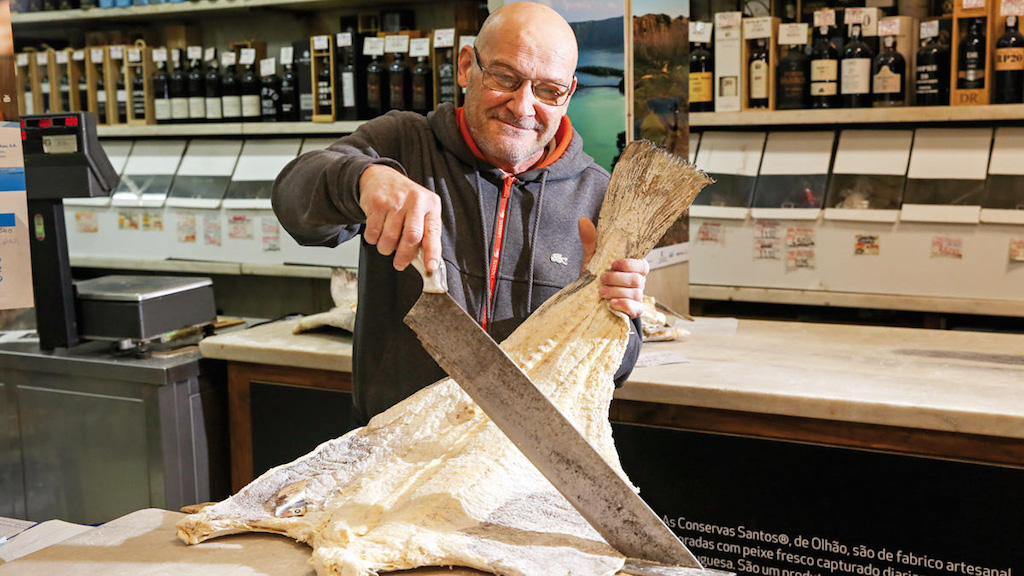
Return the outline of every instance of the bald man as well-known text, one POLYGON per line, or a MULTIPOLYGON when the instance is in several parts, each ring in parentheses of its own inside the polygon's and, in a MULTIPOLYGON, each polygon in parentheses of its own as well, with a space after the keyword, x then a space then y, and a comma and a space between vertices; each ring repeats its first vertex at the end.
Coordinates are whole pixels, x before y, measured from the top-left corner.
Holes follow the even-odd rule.
MULTIPOLYGON (((366 123, 325 150, 305 154, 284 168, 274 185, 273 206, 284 228, 302 245, 333 246, 361 235, 358 306, 355 325, 353 360, 354 415, 357 425, 445 376, 402 320, 422 291, 420 275, 408 265, 422 245, 427 268, 434 270, 444 258, 450 295, 497 341, 502 341, 549 297, 576 279, 594 251, 596 221, 610 175, 582 150, 582 141, 565 112, 576 85, 577 44, 571 28, 559 14, 542 5, 522 1, 498 8, 484 23, 473 46, 464 47, 459 54, 458 84, 467 89, 463 108, 446 103, 425 117, 411 112, 393 111, 366 123)), ((639 319, 648 264, 642 260, 620 260, 601 276, 601 293, 612 307, 634 320, 634 332, 615 382, 622 384, 632 367, 640 348, 639 319)))

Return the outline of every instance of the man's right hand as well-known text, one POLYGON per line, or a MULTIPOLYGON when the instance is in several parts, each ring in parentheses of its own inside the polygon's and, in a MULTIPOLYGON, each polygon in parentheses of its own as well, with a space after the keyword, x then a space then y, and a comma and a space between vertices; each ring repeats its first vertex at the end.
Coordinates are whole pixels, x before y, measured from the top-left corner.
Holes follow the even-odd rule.
POLYGON ((441 256, 441 206, 439 196, 388 166, 374 164, 365 169, 360 178, 360 206, 367 217, 363 236, 368 243, 376 246, 379 253, 383 255, 395 254, 394 267, 398 270, 403 270, 412 262, 421 244, 424 251, 424 261, 428 270, 432 271, 438 268, 441 256))

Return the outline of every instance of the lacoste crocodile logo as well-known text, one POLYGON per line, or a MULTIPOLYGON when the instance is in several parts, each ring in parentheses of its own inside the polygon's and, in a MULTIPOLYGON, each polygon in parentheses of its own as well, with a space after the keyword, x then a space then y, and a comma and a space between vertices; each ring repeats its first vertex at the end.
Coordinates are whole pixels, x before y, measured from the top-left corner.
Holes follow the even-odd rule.
POLYGON ((550 257, 550 261, 554 263, 560 264, 563 266, 567 266, 569 262, 568 258, 560 253, 553 253, 550 257))

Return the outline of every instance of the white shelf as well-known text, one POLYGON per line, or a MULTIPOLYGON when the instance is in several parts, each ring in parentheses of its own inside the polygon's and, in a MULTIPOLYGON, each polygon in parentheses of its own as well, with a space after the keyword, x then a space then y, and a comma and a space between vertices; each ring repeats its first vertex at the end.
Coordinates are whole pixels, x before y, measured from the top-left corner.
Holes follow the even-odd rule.
POLYGON ((329 279, 332 273, 330 267, 297 265, 272 265, 231 262, 216 262, 185 260, 164 260, 105 257, 80 257, 71 257, 71 267, 159 272, 174 272, 196 274, 210 274, 234 276, 242 275, 329 279))
POLYGON ((98 127, 98 136, 112 138, 120 137, 145 137, 194 136, 198 137, 217 136, 278 135, 297 135, 320 134, 340 135, 354 132, 363 122, 359 121, 342 121, 332 123, 298 122, 207 123, 193 124, 167 124, 138 126, 124 125, 98 127))
POLYGON ((1024 120, 1024 105, 988 105, 982 106, 900 107, 890 108, 784 110, 779 111, 751 110, 736 112, 710 112, 689 114, 689 125, 694 128, 748 126, 823 125, 906 123, 981 122, 1024 120))

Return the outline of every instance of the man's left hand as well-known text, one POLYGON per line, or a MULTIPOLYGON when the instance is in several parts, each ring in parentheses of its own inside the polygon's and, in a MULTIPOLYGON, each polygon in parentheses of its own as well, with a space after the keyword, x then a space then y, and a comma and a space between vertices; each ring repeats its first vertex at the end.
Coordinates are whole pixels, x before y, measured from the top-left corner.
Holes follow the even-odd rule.
MULTIPOLYGON (((601 297, 609 301, 609 305, 612 309, 623 313, 632 319, 639 317, 643 310, 643 300, 646 277, 650 270, 649 263, 643 259, 622 259, 612 263, 612 268, 600 274, 599 279, 602 285, 599 290, 601 297)), ((594 225, 588 218, 581 218, 578 223, 580 236, 584 253, 581 271, 585 270, 596 250, 597 231, 594 225)))

